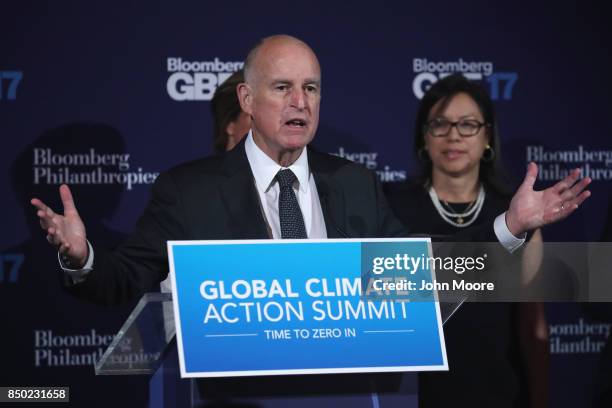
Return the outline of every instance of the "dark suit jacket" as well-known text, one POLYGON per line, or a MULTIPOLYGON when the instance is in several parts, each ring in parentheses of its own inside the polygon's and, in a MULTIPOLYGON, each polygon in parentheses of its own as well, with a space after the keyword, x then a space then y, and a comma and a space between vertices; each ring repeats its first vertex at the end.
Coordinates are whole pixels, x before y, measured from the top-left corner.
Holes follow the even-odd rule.
MULTIPOLYGON (((243 142, 228 154, 198 160, 181 165, 159 175, 152 189, 152 196, 144 213, 139 220, 134 233, 120 246, 112 252, 94 244, 94 268, 84 283, 67 288, 74 294, 100 303, 118 303, 132 298, 150 290, 167 276, 168 270, 166 241, 171 240, 259 239, 269 238, 261 207, 243 142)), ((329 238, 402 237, 408 233, 388 207, 376 175, 362 166, 346 160, 308 149, 309 166, 315 180, 329 238)))

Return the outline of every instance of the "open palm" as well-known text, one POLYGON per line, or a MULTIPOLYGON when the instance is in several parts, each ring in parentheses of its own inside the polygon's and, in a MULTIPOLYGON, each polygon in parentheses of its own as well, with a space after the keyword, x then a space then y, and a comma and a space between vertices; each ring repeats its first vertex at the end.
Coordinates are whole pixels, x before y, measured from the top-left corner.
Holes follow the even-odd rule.
POLYGON ((530 162, 525 179, 511 200, 510 207, 506 215, 506 220, 509 230, 515 235, 553 223, 565 218, 578 208, 580 204, 590 196, 590 192, 585 189, 592 180, 588 177, 580 180, 580 169, 574 169, 565 179, 544 190, 536 191, 532 188, 537 178, 538 166, 530 162))
POLYGON ((34 197, 30 203, 37 208, 37 216, 39 217, 41 228, 47 232, 47 240, 52 244, 57 247, 60 252, 70 260, 70 264, 76 267, 81 267, 85 264, 88 254, 88 248, 85 227, 81 219, 75 206, 71 192, 67 185, 60 186, 60 195, 63 206, 63 215, 56 213, 39 199, 34 197))

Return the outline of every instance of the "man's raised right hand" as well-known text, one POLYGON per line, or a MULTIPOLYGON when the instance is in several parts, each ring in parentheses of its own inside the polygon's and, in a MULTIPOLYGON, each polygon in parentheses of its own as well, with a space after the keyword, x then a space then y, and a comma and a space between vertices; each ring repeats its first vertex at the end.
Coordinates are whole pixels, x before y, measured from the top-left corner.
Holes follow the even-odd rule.
POLYGON ((64 214, 62 215, 56 213, 39 199, 34 197, 31 201, 31 204, 38 209, 37 214, 39 218, 41 227, 47 234, 47 239, 52 245, 56 246, 63 257, 68 259, 70 267, 76 269, 82 268, 86 263, 88 256, 88 244, 87 244, 85 227, 75 207, 72 195, 68 186, 64 184, 60 186, 59 191, 63 206, 64 214))

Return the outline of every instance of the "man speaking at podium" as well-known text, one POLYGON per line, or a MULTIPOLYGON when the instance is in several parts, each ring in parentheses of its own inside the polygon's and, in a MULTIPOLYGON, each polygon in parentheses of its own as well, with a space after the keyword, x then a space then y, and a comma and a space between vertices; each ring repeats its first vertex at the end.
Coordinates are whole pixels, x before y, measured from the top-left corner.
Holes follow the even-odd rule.
MULTIPOLYGON (((79 216, 69 187, 63 184, 59 189, 64 209, 63 215, 56 213, 37 198, 31 200, 50 243, 58 248, 68 290, 81 297, 104 303, 118 303, 149 291, 168 274, 166 241, 178 240, 391 237, 407 236, 408 232, 391 213, 374 174, 360 165, 307 148, 317 131, 321 93, 321 74, 317 57, 307 44, 286 34, 264 38, 249 52, 245 64, 245 82, 236 87, 241 107, 252 119, 251 130, 245 140, 224 156, 207 158, 180 165, 160 175, 153 186, 151 199, 134 232, 126 242, 112 252, 87 241, 85 225, 79 216)), ((537 176, 537 167, 531 162, 524 181, 513 198, 508 211, 498 217, 494 224, 464 237, 473 241, 498 241, 511 252, 520 246, 526 231, 563 219, 576 209, 591 194, 584 188, 591 182, 587 177, 579 181, 579 171, 575 170, 565 179, 544 191, 533 191, 533 185, 537 176)))

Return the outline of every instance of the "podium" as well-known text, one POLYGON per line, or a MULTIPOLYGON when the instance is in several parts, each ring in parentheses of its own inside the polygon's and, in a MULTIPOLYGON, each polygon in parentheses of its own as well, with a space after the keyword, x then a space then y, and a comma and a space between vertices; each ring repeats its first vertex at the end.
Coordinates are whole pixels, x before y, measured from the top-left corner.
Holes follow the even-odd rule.
POLYGON ((292 375, 222 378, 181 379, 176 345, 171 293, 147 293, 141 299, 101 358, 95 366, 96 375, 150 375, 149 390, 149 406, 154 408, 169 407, 299 407, 313 407, 322 408, 344 406, 370 408, 418 408, 417 382, 416 373, 383 373, 292 375))

